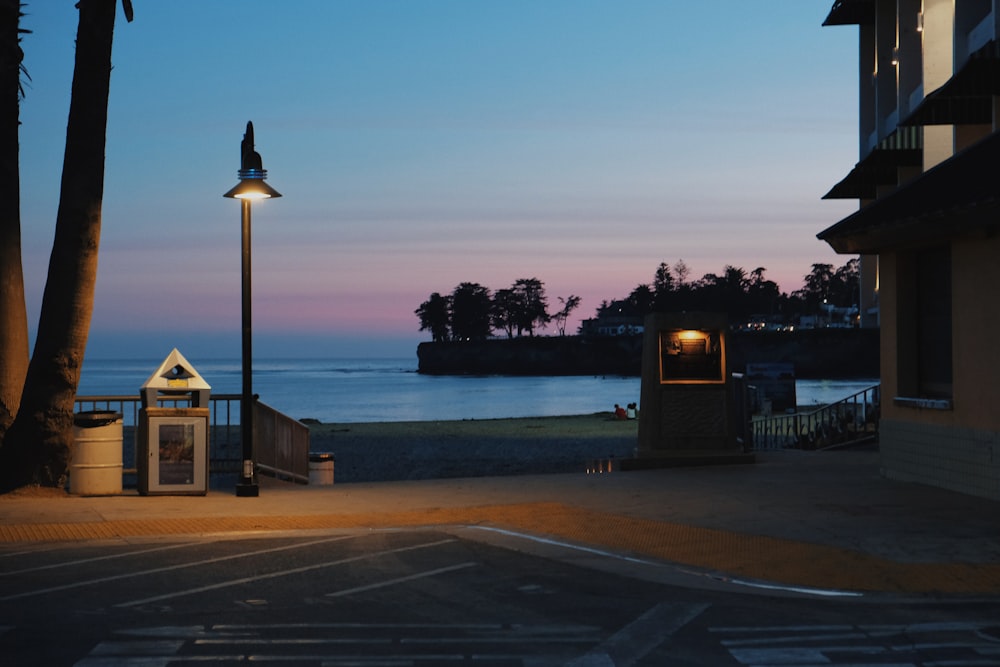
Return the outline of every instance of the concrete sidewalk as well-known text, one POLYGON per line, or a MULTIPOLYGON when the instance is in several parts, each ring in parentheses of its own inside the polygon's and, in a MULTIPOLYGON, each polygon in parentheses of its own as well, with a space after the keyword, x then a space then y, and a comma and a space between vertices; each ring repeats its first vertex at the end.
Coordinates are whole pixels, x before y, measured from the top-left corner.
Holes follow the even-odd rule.
POLYGON ((760 454, 756 464, 595 474, 538 475, 351 484, 316 487, 287 484, 262 477, 259 498, 238 498, 230 491, 212 491, 206 496, 139 496, 133 492, 107 497, 0 496, 0 550, 10 550, 13 543, 76 540, 105 540, 253 532, 450 526, 486 526, 683 566, 718 575, 796 587, 913 594, 1000 595, 1000 504, 927 486, 892 481, 880 477, 877 452, 778 452, 760 454))

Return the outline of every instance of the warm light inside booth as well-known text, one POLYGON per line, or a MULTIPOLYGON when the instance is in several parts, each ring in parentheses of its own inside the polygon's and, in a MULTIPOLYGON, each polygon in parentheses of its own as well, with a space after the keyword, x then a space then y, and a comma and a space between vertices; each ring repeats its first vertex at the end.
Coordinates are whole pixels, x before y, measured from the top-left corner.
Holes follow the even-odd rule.
POLYGON ((685 329, 674 329, 659 332, 660 380, 662 384, 719 384, 725 382, 725 341, 720 331, 685 329))

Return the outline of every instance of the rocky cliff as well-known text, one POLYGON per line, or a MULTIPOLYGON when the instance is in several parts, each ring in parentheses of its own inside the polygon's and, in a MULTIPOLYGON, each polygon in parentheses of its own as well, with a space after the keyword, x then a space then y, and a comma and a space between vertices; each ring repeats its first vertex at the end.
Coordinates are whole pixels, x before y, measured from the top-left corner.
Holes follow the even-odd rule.
MULTIPOLYGON (((641 370, 642 335, 608 337, 552 336, 467 342, 421 343, 417 351, 419 372, 427 374, 524 375, 609 375, 640 376, 641 370)), ((792 332, 737 332, 730 336, 730 367, 733 372, 742 371, 747 363, 789 362, 794 364, 796 376, 806 378, 873 378, 879 376, 879 333, 877 329, 817 329, 792 332)))

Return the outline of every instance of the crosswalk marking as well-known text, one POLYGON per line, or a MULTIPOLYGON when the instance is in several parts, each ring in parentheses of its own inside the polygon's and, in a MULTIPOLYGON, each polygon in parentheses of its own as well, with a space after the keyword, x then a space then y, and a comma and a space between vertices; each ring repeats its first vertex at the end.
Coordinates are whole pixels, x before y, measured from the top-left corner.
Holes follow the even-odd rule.
POLYGON ((236 662, 321 664, 328 667, 416 667, 420 665, 474 662, 478 664, 524 664, 537 658, 540 650, 562 665, 567 651, 571 654, 600 640, 601 629, 597 626, 568 624, 536 625, 507 624, 361 623, 303 623, 267 625, 162 626, 114 631, 115 638, 101 642, 73 667, 166 667, 173 662, 236 662))
POLYGON ((104 642, 99 643, 91 652, 91 656, 128 655, 169 655, 176 654, 184 644, 184 640, 151 639, 143 640, 104 642))
POLYGON ((950 667, 1000 667, 1000 645, 987 631, 1000 625, 997 621, 869 625, 815 625, 712 627, 708 631, 721 636, 720 643, 739 664, 750 666, 812 667, 819 665, 850 667, 913 667, 917 665, 946 665, 950 667))
POLYGON ((630 664, 643 657, 709 608, 709 604, 690 604, 660 603, 646 612, 587 653, 567 663, 567 667, 595 667, 605 665, 630 664))

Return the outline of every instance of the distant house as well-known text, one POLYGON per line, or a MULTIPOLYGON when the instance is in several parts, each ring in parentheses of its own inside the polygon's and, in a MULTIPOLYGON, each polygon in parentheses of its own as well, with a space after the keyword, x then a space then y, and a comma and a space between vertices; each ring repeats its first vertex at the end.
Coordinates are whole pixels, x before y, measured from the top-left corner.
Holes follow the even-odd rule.
POLYGON ((613 301, 598 312, 598 317, 582 320, 579 330, 580 334, 586 336, 623 336, 638 335, 643 333, 643 316, 627 314, 632 309, 623 301, 613 301))
MULTIPOLYGON (((1000 52, 1000 0, 836 0, 823 25, 857 25, 859 29, 860 161, 827 196, 858 198, 860 209, 818 235, 839 253, 861 254, 871 269, 868 284, 875 288, 880 326, 882 405, 879 440, 883 471, 890 478, 920 482, 1000 500, 1000 303, 993 291, 1000 280, 1000 52)), ((871 313, 870 302, 862 308, 864 316, 871 313)))
POLYGON ((637 323, 634 318, 595 318, 581 321, 580 332, 581 335, 597 336, 623 336, 638 335, 643 333, 644 329, 641 323, 637 323), (621 320, 628 319, 627 322, 621 320))

